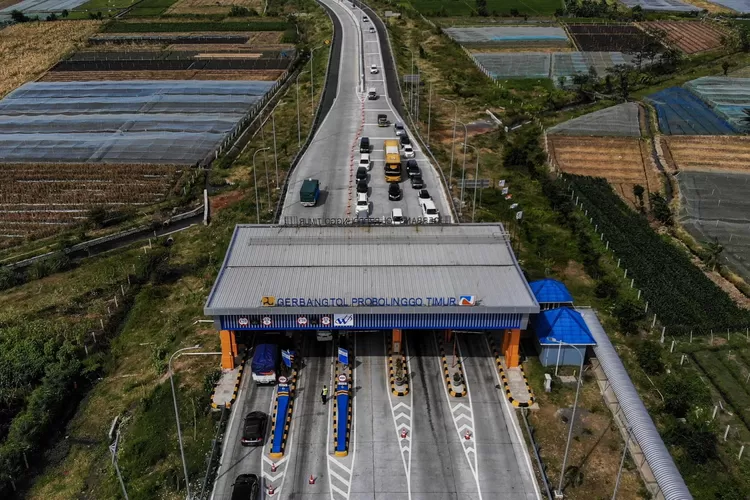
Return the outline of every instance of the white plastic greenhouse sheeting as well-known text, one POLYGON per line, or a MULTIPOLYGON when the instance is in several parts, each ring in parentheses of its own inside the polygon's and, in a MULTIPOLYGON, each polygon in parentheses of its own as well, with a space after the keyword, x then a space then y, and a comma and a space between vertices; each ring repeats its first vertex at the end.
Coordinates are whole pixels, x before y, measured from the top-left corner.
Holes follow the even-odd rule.
POLYGON ((73 162, 193 164, 201 160, 217 146, 261 97, 273 86, 274 82, 236 81, 127 81, 123 82, 47 82, 26 84, 0 101, 0 157, 6 162, 73 162))
POLYGON ((750 0, 711 0, 711 3, 718 4, 738 12, 741 13, 750 13, 750 0))
POLYGON ((568 39, 563 29, 559 27, 509 26, 499 26, 495 27, 486 27, 446 28, 444 32, 459 43, 491 43, 514 42, 522 41, 533 42, 551 41, 554 42, 567 42, 568 39))
POLYGON ((65 10, 70 10, 86 2, 88 0, 23 0, 21 2, 0 10, 0 14, 10 14, 13 10, 18 10, 27 14, 40 13, 59 13, 65 10))
POLYGON ((660 489, 666 500, 689 500, 693 498, 676 466, 651 418, 610 340, 592 309, 576 309, 581 313, 597 344, 593 350, 608 380, 632 431, 633 436, 641 449, 660 489))
POLYGON ((631 8, 639 5, 643 10, 652 11, 666 11, 679 12, 700 11, 701 9, 695 6, 679 0, 621 0, 623 4, 631 8))

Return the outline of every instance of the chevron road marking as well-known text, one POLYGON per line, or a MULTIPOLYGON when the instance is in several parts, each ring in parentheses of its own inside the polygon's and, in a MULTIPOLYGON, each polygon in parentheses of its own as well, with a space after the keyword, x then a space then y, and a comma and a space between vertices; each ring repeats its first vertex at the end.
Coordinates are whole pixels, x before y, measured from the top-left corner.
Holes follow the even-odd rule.
MULTIPOLYGON (((411 500, 411 480, 410 476, 411 466, 411 447, 413 434, 412 419, 413 391, 408 392, 409 404, 399 400, 405 397, 394 396, 389 390, 388 393, 396 436, 399 446, 407 483, 408 500, 411 500), (402 439, 401 434, 402 430, 406 430, 406 437, 402 439)), ((402 345, 404 349, 407 373, 412 373, 410 367, 408 349, 404 333, 402 341, 402 345)), ((387 355, 384 360, 385 366, 384 374, 386 382, 386 387, 389 387, 388 374, 389 370, 387 355)), ((388 341, 386 337, 386 352, 389 352, 388 341)))

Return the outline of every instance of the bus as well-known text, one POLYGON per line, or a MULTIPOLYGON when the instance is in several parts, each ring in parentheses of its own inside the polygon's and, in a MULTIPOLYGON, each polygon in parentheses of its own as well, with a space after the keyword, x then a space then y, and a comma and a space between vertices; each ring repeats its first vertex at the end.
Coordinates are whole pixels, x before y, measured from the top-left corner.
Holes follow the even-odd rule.
POLYGON ((385 159, 385 170, 384 168, 385 180, 388 182, 400 182, 402 179, 402 168, 398 140, 393 139, 384 141, 385 159))

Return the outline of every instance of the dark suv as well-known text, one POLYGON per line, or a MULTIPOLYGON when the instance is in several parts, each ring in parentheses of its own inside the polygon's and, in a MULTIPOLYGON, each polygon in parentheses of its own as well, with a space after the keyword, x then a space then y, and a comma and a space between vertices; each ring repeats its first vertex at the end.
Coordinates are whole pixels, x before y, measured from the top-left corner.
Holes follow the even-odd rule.
POLYGON ((366 181, 368 176, 366 167, 358 167, 356 173, 356 178, 357 182, 366 181))
POLYGON ((233 484, 231 500, 256 500, 260 489, 260 483, 257 475, 253 474, 242 474, 237 476, 233 484))
POLYGON ((406 161, 406 167, 407 173, 410 178, 414 176, 418 176, 422 174, 416 160, 411 159, 406 161))
POLYGON ((411 184, 412 188, 417 189, 421 189, 424 187, 424 183, 421 175, 418 174, 411 177, 411 184))
POLYGON ((402 191, 398 183, 390 183, 388 191, 389 200, 394 201, 399 201, 402 197, 402 191))
POLYGON ((241 442, 243 446, 261 446, 264 444, 267 421, 267 416, 265 413, 258 411, 254 411, 247 415, 244 422, 243 431, 241 442))
POLYGON ((357 182, 356 191, 358 193, 363 193, 367 194, 368 192, 368 185, 366 180, 362 180, 357 182))
POLYGON ((370 153, 371 151, 370 141, 368 137, 362 137, 360 141, 360 153, 370 153))
POLYGON ((400 144, 403 145, 411 144, 411 141, 407 134, 405 134, 400 136, 400 144))

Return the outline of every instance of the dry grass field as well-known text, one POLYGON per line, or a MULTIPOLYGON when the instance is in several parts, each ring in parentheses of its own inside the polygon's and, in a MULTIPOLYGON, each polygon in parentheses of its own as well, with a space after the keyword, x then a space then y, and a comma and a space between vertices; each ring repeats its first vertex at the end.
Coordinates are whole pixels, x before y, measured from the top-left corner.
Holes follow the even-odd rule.
POLYGON ((647 143, 637 138, 625 137, 574 137, 549 135, 548 144, 550 160, 563 172, 573 174, 606 178, 620 196, 630 204, 636 207, 636 201, 633 191, 633 186, 639 184, 645 188, 644 202, 648 203, 648 193, 660 191, 661 185, 658 173, 652 165, 647 143))
POLYGON ((655 30, 664 32, 666 36, 666 41, 686 54, 692 54, 714 49, 721 47, 721 38, 726 35, 722 30, 713 24, 695 21, 652 21, 639 24, 646 30, 650 32, 655 30))
POLYGON ((668 166, 675 171, 731 172, 738 173, 750 173, 750 137, 746 136, 661 136, 661 144, 668 166))
POLYGON ((97 21, 60 21, 56 22, 32 22, 13 25, 0 31, 0 98, 21 85, 36 78, 59 60, 64 55, 80 45, 84 45, 89 36, 96 32, 101 23, 97 21))
POLYGON ((264 81, 276 81, 281 75, 284 70, 239 70, 231 71, 209 70, 178 70, 174 71, 82 71, 78 72, 72 71, 49 72, 39 81, 52 82, 93 81, 117 81, 140 80, 217 80, 236 81, 241 80, 264 81))
POLYGON ((262 0, 179 0, 166 11, 166 14, 228 14, 232 6, 239 6, 254 9, 260 14, 262 10, 262 0))

